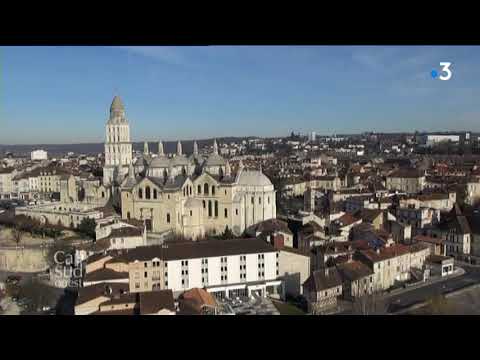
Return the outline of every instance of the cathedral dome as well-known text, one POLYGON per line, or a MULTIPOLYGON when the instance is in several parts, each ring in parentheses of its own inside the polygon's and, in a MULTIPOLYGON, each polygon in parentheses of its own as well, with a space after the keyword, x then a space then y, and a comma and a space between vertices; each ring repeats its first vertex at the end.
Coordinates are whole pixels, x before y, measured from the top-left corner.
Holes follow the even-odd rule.
POLYGON ((266 176, 261 172, 257 170, 243 170, 240 174, 238 181, 239 186, 240 185, 247 186, 271 186, 272 184, 268 177, 266 176))

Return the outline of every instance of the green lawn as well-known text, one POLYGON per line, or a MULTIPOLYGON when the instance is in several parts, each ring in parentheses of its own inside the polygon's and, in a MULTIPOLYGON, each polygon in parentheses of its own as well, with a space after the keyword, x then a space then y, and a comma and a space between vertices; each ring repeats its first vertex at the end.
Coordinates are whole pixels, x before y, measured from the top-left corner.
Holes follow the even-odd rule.
POLYGON ((280 313, 282 315, 305 315, 305 314, 302 310, 295 306, 291 304, 274 300, 272 301, 274 305, 280 313))

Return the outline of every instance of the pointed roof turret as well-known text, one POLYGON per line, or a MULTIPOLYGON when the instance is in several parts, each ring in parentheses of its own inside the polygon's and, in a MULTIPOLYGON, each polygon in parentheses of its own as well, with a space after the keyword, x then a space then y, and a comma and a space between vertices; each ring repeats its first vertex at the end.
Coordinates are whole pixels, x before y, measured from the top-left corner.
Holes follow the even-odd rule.
POLYGON ((122 101, 119 96, 115 96, 111 104, 110 109, 110 116, 109 121, 110 123, 115 122, 126 122, 125 113, 125 108, 122 101))
POLYGON ((164 150, 162 141, 159 141, 158 146, 158 155, 160 156, 164 156, 164 150))
POLYGON ((196 157, 198 154, 198 145, 196 141, 194 141, 193 148, 193 153, 196 157))
POLYGON ((218 155, 218 147, 216 139, 214 139, 213 148, 213 154, 218 155))
POLYGON ((177 155, 182 155, 182 145, 180 141, 178 141, 177 144, 177 155))
POLYGON ((149 153, 148 143, 146 140, 144 143, 144 149, 143 153, 148 155, 149 153))

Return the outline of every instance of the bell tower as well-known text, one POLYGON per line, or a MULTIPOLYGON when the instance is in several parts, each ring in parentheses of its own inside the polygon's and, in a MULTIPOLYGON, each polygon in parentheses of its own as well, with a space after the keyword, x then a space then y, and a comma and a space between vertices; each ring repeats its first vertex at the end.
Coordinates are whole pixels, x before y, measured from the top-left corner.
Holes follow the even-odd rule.
POLYGON ((106 125, 105 152, 105 161, 103 183, 106 186, 113 185, 116 179, 116 175, 123 176, 127 174, 130 164, 132 164, 132 144, 130 141, 130 131, 129 124, 125 115, 125 109, 122 101, 119 96, 115 96, 110 107, 110 115, 106 125), (115 173, 115 169, 118 169, 118 174, 115 173))

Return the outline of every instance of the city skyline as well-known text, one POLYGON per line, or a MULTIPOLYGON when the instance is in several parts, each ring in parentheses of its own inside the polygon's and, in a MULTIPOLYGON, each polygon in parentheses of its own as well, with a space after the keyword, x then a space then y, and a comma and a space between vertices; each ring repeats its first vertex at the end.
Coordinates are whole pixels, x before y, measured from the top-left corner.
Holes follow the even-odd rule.
POLYGON ((466 47, 423 46, 411 47, 375 46, 278 46, 142 47, 0 47, 2 71, 0 97, 2 128, 0 144, 53 144, 102 142, 110 104, 113 95, 119 95, 125 103, 127 118, 131 124, 133 141, 205 139, 217 137, 246 136, 278 137, 288 135, 291 131, 307 133, 314 130, 317 134, 356 133, 367 131, 390 132, 479 130, 477 97, 480 74, 474 65, 480 58, 479 47, 466 47), (452 62, 453 79, 447 81, 434 80, 429 73, 442 61, 452 62), (26 130, 18 132, 19 123, 26 130))

